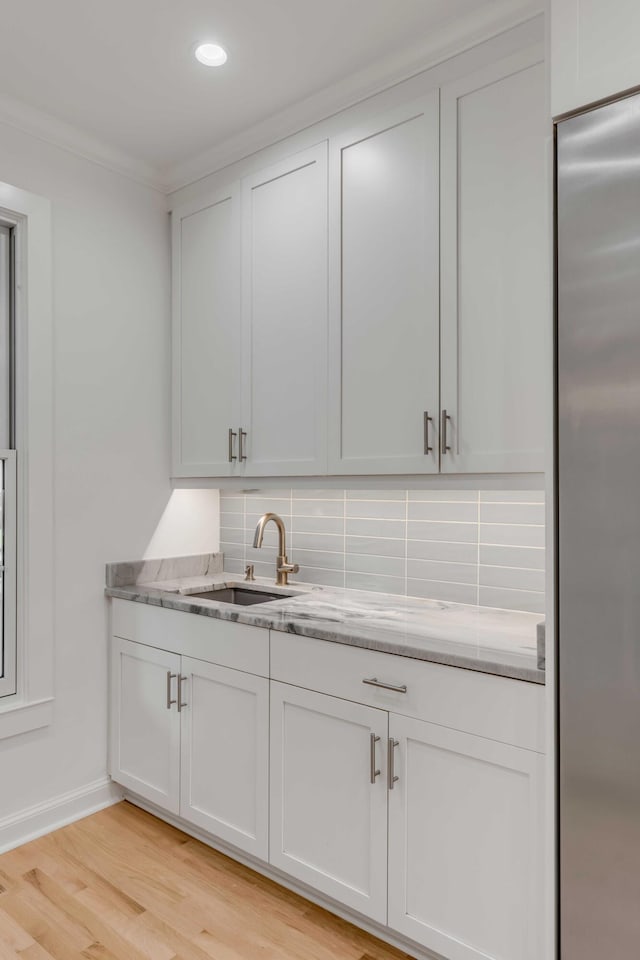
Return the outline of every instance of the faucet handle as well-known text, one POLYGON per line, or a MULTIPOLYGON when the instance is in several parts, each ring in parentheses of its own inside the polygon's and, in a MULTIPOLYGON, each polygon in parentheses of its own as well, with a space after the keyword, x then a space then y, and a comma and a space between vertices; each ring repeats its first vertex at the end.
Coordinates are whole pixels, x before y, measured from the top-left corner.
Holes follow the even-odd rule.
POLYGON ((279 564, 277 569, 279 573, 291 573, 295 574, 299 572, 300 568, 298 564, 292 564, 288 563, 285 558, 285 561, 279 564))
POLYGON ((254 570, 254 564, 248 564, 245 569, 245 581, 255 581, 254 570))

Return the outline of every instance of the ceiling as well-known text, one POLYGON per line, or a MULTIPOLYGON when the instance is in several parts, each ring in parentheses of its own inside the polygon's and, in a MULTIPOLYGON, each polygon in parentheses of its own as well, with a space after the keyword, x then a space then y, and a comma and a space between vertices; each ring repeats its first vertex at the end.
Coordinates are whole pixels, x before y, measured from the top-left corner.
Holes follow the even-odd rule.
POLYGON ((298 102, 380 61, 396 56, 454 20, 475 15, 482 9, 505 7, 505 0, 267 0, 112 0, 102 3, 79 0, 0 0, 0 97, 20 102, 111 147, 167 179, 183 163, 298 102), (227 65, 218 69, 205 68, 192 57, 195 44, 207 40, 219 41, 229 53, 227 65))

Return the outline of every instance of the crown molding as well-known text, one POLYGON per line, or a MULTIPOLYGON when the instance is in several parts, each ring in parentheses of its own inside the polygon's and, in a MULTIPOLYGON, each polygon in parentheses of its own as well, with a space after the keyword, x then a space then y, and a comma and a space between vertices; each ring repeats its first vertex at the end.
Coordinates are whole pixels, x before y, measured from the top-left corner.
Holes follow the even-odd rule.
POLYGON ((409 79, 468 49, 535 18, 543 12, 542 0, 497 0, 473 15, 453 20, 430 33, 427 39, 375 63, 272 115, 259 123, 183 162, 164 169, 157 168, 118 149, 71 125, 10 96, 0 94, 0 122, 165 194, 170 194, 262 149, 315 124, 405 80, 409 79))
POLYGON ((8 95, 0 94, 0 123, 14 128, 26 134, 90 161, 163 193, 167 193, 167 184, 163 181, 160 171, 106 143, 97 139, 73 126, 8 95))
POLYGON ((166 169, 162 175, 170 194, 262 149, 334 115, 380 92, 436 66, 446 60, 541 15, 545 10, 540 0, 500 0, 473 15, 451 21, 431 33, 428 38, 353 74, 271 116, 233 137, 204 151, 193 158, 166 169))

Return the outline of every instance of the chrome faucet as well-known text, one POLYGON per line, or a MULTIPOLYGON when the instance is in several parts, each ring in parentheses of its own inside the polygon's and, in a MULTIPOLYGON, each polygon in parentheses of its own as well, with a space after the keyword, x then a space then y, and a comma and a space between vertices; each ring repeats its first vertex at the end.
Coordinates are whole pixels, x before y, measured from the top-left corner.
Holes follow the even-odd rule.
POLYGON ((265 526, 269 521, 273 521, 276 525, 278 530, 278 552, 276 570, 276 584, 284 586, 288 584, 288 573, 299 573, 299 568, 298 564, 289 564, 286 552, 286 533, 284 523, 280 516, 274 513, 270 512, 263 515, 258 522, 255 533, 253 544, 254 549, 262 547, 265 526))

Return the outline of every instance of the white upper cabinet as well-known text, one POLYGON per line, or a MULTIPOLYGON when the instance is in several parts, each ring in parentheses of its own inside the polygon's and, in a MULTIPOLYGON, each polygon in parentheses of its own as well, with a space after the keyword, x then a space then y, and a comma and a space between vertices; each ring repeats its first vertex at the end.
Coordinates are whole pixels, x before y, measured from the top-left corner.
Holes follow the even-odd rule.
POLYGON ((327 146, 325 142, 243 180, 243 319, 244 353, 243 424, 248 435, 242 438, 245 455, 244 473, 253 476, 326 474, 327 330, 327 146))
POLYGON ((439 343, 439 301, 438 90, 417 102, 411 103, 330 142, 331 225, 330 230, 331 261, 330 436, 330 473, 430 473, 438 471, 439 343))
POLYGON ((441 108, 441 470, 448 473, 543 472, 544 466, 546 372, 550 359, 550 251, 548 210, 551 202, 546 176, 549 126, 545 114, 544 67, 536 50, 518 55, 443 89, 441 108))
POLYGON ((640 84, 640 48, 638 41, 640 30, 640 5, 637 0, 551 0, 551 97, 552 115, 557 116, 582 108, 599 100, 610 98, 640 84))
POLYGON ((199 204, 174 210, 172 219, 173 281, 173 475, 178 477, 227 476, 237 472, 237 434, 240 422, 241 349, 240 294, 240 197, 238 187, 232 186, 213 197, 208 205, 199 204))
POLYGON ((218 194, 173 211, 174 291, 174 477, 268 477, 543 472, 551 329, 550 123, 545 107, 545 75, 541 47, 529 47, 476 73, 375 115, 373 101, 355 110, 327 123, 328 140, 289 156, 285 142, 278 164, 255 169, 259 159, 243 161, 245 175, 237 185, 220 186, 218 194))

